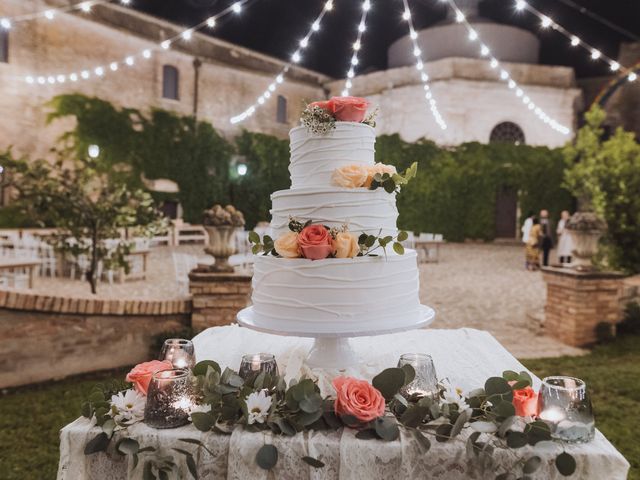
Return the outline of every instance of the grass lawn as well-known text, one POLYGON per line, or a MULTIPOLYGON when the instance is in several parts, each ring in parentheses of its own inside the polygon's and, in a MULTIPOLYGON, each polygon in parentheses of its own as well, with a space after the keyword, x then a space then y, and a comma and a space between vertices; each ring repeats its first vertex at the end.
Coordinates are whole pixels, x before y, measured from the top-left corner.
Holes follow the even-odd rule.
MULTIPOLYGON (((78 417, 80 404, 93 385, 107 378, 123 378, 125 370, 73 378, 54 383, 10 391, 0 396, 0 477, 6 480, 43 480, 56 478, 58 459, 58 432, 61 427, 78 417)), ((614 343, 598 347, 589 355, 581 357, 567 357, 524 361, 525 365, 539 376, 563 374, 572 375, 585 379, 591 388, 597 417, 597 426, 632 464, 629 480, 640 480, 640 443, 634 436, 640 429, 640 335, 619 340, 614 343)))

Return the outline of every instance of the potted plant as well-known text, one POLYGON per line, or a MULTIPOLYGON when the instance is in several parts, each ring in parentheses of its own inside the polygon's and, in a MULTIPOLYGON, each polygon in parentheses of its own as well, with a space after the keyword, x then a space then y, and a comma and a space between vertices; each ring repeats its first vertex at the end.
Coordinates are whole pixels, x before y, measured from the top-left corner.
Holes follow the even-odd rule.
POLYGON ((217 204, 209 209, 204 211, 203 225, 208 234, 209 240, 205 252, 211 255, 215 258, 215 262, 210 271, 221 273, 233 272, 234 268, 228 262, 229 257, 237 252, 234 240, 236 230, 245 225, 244 214, 231 205, 224 207, 217 204))
POLYGON ((594 213, 589 211, 583 212, 579 211, 572 216, 567 223, 566 228, 573 242, 574 248, 573 252, 574 258, 573 265, 578 270, 589 270, 593 269, 592 258, 596 253, 598 249, 598 242, 606 230, 606 223, 598 216, 594 213))

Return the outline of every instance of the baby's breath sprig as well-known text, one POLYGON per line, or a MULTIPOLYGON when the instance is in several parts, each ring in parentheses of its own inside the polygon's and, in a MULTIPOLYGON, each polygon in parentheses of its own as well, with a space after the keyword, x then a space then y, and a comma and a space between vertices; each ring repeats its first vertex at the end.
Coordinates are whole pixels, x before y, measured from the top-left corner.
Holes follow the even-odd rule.
POLYGON ((335 128, 335 119, 328 111, 318 106, 314 106, 308 105, 301 114, 301 124, 308 129, 310 133, 318 135, 326 135, 327 133, 335 128))

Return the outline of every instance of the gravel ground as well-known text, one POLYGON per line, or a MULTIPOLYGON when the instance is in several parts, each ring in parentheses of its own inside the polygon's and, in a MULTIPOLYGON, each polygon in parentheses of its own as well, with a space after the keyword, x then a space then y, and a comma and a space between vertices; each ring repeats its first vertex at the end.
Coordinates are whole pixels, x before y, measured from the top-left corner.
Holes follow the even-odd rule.
MULTIPOLYGON (((431 306, 438 312, 432 328, 453 328, 470 327, 489 331, 518 358, 533 358, 581 354, 582 350, 566 346, 551 338, 537 335, 528 327, 531 321, 527 316, 527 312, 541 310, 545 301, 545 287, 540 273, 525 271, 523 247, 518 246, 483 244, 446 244, 441 247, 439 263, 420 264, 421 276, 420 296, 423 303, 431 306)), ((130 298, 163 299, 180 298, 186 294, 176 283, 171 247, 153 248, 149 261, 147 280, 108 285, 105 281, 98 286, 98 295, 103 298, 130 298)), ((79 280, 39 278, 35 290, 43 293, 81 297, 91 297, 88 284, 79 280)), ((207 261, 201 245, 177 247, 176 251, 200 256, 200 261, 207 261)))

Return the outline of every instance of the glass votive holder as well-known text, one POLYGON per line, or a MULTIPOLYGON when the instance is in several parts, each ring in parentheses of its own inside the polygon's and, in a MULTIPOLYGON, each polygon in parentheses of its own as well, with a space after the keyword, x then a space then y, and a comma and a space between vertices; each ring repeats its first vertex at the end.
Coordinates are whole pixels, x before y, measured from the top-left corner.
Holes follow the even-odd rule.
POLYGON ((160 355, 160 360, 167 360, 171 362, 174 368, 186 368, 190 369, 194 367, 196 363, 194 345, 190 340, 173 338, 165 340, 160 355))
POLYGON ((543 379, 538 398, 538 406, 539 418, 549 425, 553 438, 572 443, 581 443, 591 441, 595 434, 595 424, 590 397, 584 381, 574 377, 554 376, 543 379))
POLYGON ((194 404, 194 399, 190 371, 186 369, 165 369, 154 373, 150 382, 147 394, 144 416, 145 424, 155 428, 162 429, 179 427, 188 423, 189 413, 194 404))
POLYGON ((400 356, 398 363, 398 368, 407 365, 411 365, 415 371, 415 376, 413 381, 406 385, 400 390, 400 394, 409 400, 417 400, 424 397, 436 398, 438 391, 438 382, 434 364, 431 355, 420 353, 407 353, 400 356))
POLYGON ((242 357, 241 363, 239 371, 239 376, 246 380, 255 379, 260 373, 264 372, 273 377, 277 376, 279 373, 275 357, 273 354, 265 353, 259 353, 255 354, 249 354, 242 357))

